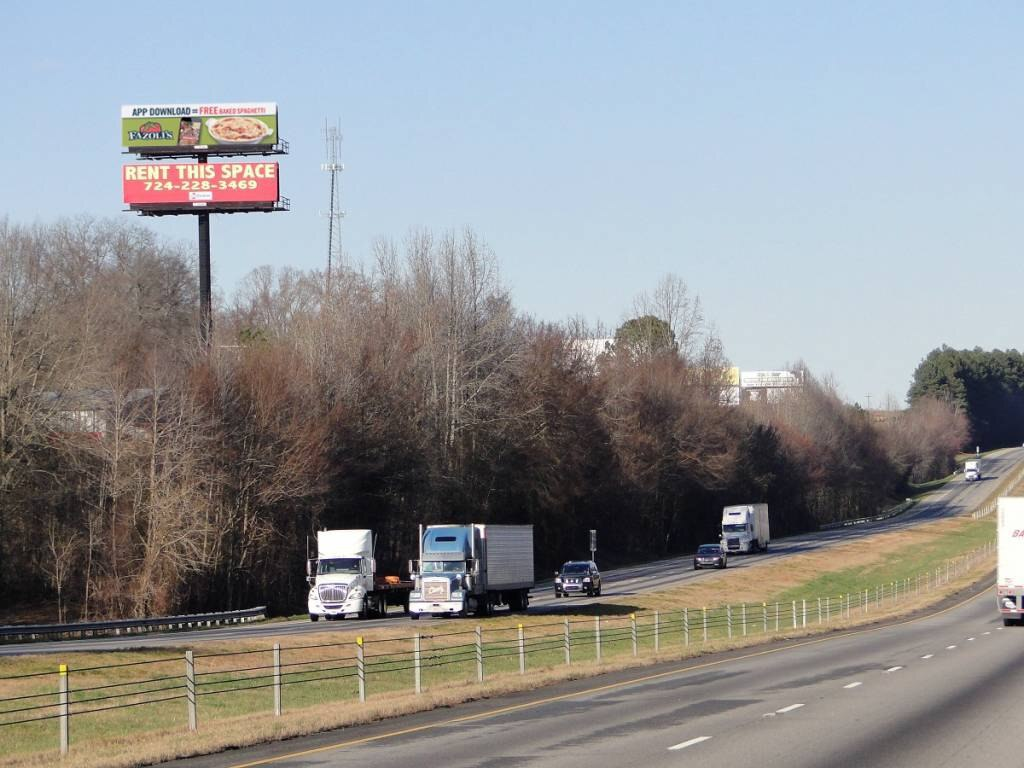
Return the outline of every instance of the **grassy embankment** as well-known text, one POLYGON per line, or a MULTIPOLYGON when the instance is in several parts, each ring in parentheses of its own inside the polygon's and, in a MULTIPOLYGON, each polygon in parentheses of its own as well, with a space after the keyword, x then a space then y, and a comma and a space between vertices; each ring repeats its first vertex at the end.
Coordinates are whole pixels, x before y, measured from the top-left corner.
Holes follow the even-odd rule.
MULTIPOLYGON (((475 620, 450 621, 365 632, 367 702, 358 702, 354 634, 327 630, 286 640, 281 659, 285 665, 284 716, 272 716, 273 694, 269 684, 270 642, 208 643, 193 637, 199 686, 198 733, 188 733, 184 698, 71 718, 71 754, 60 762, 69 766, 132 765, 308 733, 602 673, 609 670, 695 656, 717 650, 765 641, 765 622, 771 637, 795 637, 868 623, 917 609, 961 589, 989 571, 994 561, 990 551, 966 567, 965 556, 991 543, 995 529, 991 517, 983 520, 953 519, 849 541, 824 550, 746 565, 738 558, 732 567, 660 592, 608 597, 598 606, 557 605, 564 614, 493 618, 482 622, 485 682, 476 682, 475 620), (442 664, 422 669, 423 694, 415 695, 410 659, 413 633, 421 632, 424 664, 431 660, 442 664), (807 625, 792 626, 791 604, 812 605, 807 625), (519 674, 517 626, 524 623, 527 673, 519 674), (602 662, 597 662, 593 615, 602 614, 602 662), (876 589, 899 582, 902 599, 894 603, 891 590, 878 602, 876 589), (570 620, 571 664, 565 665, 564 635, 566 617, 570 620), (849 594, 856 609, 841 618, 838 596, 849 594), (935 586, 937 572, 945 581, 947 563, 960 561, 947 584, 935 586), (817 598, 829 598, 828 613, 818 624, 817 598), (637 615, 637 657, 633 656, 631 614, 637 615), (703 608, 708 607, 708 640, 703 639, 703 608), (654 612, 658 612, 658 653, 654 649, 654 612), (870 593, 866 611, 856 598, 866 590, 870 593), (779 632, 775 631, 775 604, 779 604, 779 632), (745 634, 741 622, 745 603, 748 622, 745 634), (727 612, 733 616, 732 638, 726 623, 727 612), (249 688, 216 695, 224 687, 249 688)), ((53 692, 57 662, 70 664, 72 689, 112 685, 75 698, 166 688, 133 700, 183 696, 184 648, 155 651, 24 656, 0 659, 0 709, 54 702, 50 699, 10 701, 11 697, 53 692), (38 672, 42 677, 9 678, 38 672)), ((57 724, 51 721, 0 728, 4 749, 0 765, 41 766, 56 762, 57 724)), ((106 706, 134 699, 100 699, 74 708, 106 706)))

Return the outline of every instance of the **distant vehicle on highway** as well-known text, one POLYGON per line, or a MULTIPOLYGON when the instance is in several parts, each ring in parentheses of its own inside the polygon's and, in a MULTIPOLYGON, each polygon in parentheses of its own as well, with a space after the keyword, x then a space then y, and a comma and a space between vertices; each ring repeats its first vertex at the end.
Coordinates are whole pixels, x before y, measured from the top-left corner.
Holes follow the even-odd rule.
POLYGON ((420 526, 420 559, 409 563, 415 584, 409 600, 410 619, 416 620, 421 616, 465 616, 471 612, 479 617, 490 615, 495 606, 506 605, 512 611, 527 611, 530 590, 534 585, 533 525, 453 524, 420 526))
POLYGON ((375 616, 386 616, 388 605, 402 605, 408 613, 408 604, 413 582, 395 575, 387 576, 376 573, 373 531, 366 529, 347 529, 343 530, 322 530, 317 532, 317 558, 307 561, 307 580, 311 586, 308 596, 308 613, 311 621, 338 619, 349 617, 369 618, 375 616))
POLYGON ((982 479, 981 461, 976 459, 966 461, 964 467, 964 477, 967 482, 969 482, 982 479))
POLYGON ((567 561, 555 575, 554 584, 555 597, 567 597, 572 594, 594 596, 601 596, 602 580, 598 567, 593 561, 567 561))
POLYGON ((722 546, 729 552, 754 552, 767 550, 770 540, 768 505, 763 503, 724 506, 722 517, 722 546))
POLYGON ((723 569, 727 567, 728 554, 720 544, 704 544, 699 546, 693 560, 693 569, 695 570, 707 567, 712 567, 723 569))

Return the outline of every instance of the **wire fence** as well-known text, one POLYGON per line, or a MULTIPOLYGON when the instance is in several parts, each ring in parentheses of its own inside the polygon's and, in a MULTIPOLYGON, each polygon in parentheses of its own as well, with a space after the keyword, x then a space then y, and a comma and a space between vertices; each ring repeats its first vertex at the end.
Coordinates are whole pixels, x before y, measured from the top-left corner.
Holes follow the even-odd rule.
POLYGON ((273 713, 280 717, 287 708, 297 710, 337 702, 365 702, 368 698, 438 690, 454 683, 473 684, 492 678, 567 665, 596 664, 614 659, 732 641, 746 637, 798 633, 890 609, 966 575, 994 554, 994 544, 987 544, 926 573, 841 594, 753 604, 728 604, 636 613, 538 621, 526 625, 471 628, 376 640, 357 639, 339 642, 200 654, 191 651, 165 658, 72 669, 62 663, 54 672, 0 676, 0 742, 19 733, 18 743, 32 745, 26 751, 57 749, 64 755, 70 750, 71 719, 83 741, 116 733, 181 728, 196 731, 201 723, 228 717, 273 713))

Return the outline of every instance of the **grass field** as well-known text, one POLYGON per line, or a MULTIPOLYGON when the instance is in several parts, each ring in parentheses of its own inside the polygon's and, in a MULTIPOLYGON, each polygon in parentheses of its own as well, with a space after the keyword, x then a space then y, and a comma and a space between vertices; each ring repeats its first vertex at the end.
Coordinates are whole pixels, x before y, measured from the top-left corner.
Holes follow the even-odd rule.
POLYGON ((281 738, 543 685, 623 667, 685 657, 780 636, 800 635, 867 622, 919 608, 988 573, 994 563, 994 520, 957 518, 842 543, 827 549, 720 571, 661 592, 636 594, 576 608, 568 601, 561 616, 502 616, 478 622, 473 619, 367 631, 359 648, 352 634, 310 633, 280 650, 282 716, 274 717, 274 652, 268 644, 209 643, 197 638, 193 649, 197 731, 189 732, 185 648, 151 651, 8 657, 0 659, 0 723, 45 716, 51 719, 0 727, 0 766, 48 766, 59 760, 56 697, 58 663, 68 664, 72 706, 70 752, 60 763, 69 766, 127 766, 281 738), (416 694, 414 630, 419 631, 420 693, 416 694), (359 701, 360 676, 367 701, 359 701))

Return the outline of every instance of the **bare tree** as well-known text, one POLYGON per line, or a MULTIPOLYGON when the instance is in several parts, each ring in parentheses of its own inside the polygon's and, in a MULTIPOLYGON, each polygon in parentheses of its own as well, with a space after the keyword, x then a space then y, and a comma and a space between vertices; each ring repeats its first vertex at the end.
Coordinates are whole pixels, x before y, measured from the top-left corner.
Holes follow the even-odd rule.
POLYGON ((57 596, 57 622, 62 623, 66 622, 65 588, 69 577, 74 571, 79 554, 79 534, 58 522, 51 517, 47 526, 45 543, 46 549, 39 559, 39 568, 55 591, 57 596))

